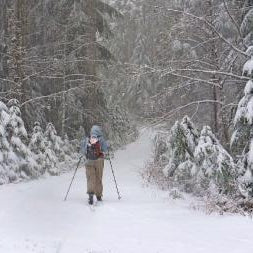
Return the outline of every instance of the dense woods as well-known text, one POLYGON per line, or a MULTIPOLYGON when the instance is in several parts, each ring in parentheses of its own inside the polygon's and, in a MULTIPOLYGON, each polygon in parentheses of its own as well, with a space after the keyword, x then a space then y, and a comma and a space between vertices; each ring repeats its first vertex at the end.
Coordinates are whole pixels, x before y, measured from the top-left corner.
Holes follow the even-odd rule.
POLYGON ((155 150, 154 159, 147 171, 148 180, 158 182, 165 181, 165 185, 171 187, 175 185, 181 189, 199 195, 211 195, 218 198, 217 202, 227 202, 219 196, 228 196, 234 199, 250 199, 252 195, 253 172, 251 167, 252 113, 251 97, 252 91, 252 1, 232 1, 220 0, 200 1, 196 0, 182 1, 159 1, 111 1, 114 6, 122 11, 127 18, 120 20, 114 31, 116 35, 110 45, 111 49, 118 57, 118 64, 110 66, 110 71, 106 74, 113 79, 114 89, 111 93, 112 99, 122 101, 129 110, 143 120, 155 125, 164 126, 162 133, 158 135, 154 141, 155 150), (183 119, 184 115, 189 116, 183 119))
MULTIPOLYGON (((176 119, 182 117, 186 114, 193 115, 193 119, 201 125, 206 124, 210 125, 214 131, 221 138, 223 143, 227 144, 233 127, 231 123, 238 102, 241 96, 245 83, 248 79, 242 75, 241 69, 247 58, 245 51, 251 43, 251 23, 250 19, 251 1, 226 1, 221 0, 199 1, 195 0, 189 1, 159 1, 115 1, 115 6, 124 10, 128 18, 120 21, 115 32, 116 36, 111 44, 120 61, 117 81, 113 81, 117 87, 121 87, 123 99, 128 106, 141 115, 145 112, 147 117, 159 122, 172 122, 176 119)), ((115 97, 119 96, 116 87, 115 97)), ((113 76, 115 80, 115 71, 113 76)))
MULTIPOLYGON (((118 146, 128 142, 136 135, 133 121, 163 127, 163 138, 159 134, 155 141, 155 152, 153 165, 149 167, 149 172, 155 170, 157 176, 173 183, 185 180, 189 183, 180 185, 181 189, 202 195, 212 192, 248 198, 253 197, 252 136, 252 123, 253 111, 252 107, 253 33, 253 1, 249 0, 168 0, 64 0, 56 1, 0 0, 0 96, 1 100, 0 113, 0 149, 17 153, 14 147, 9 147, 13 141, 9 132, 9 125, 16 125, 10 120, 18 120, 13 115, 22 116, 21 132, 15 131, 18 136, 24 135, 26 128, 30 139, 24 142, 31 152, 38 153, 38 147, 34 148, 32 144, 46 126, 48 131, 57 131, 61 139, 80 140, 94 123, 102 125, 108 138, 118 146)), ((0 165, 4 159, 0 158, 0 165)))
POLYGON ((40 121, 43 125, 52 121, 61 135, 68 134, 73 138, 77 136, 80 126, 82 126, 86 132, 94 122, 102 124, 110 123, 115 112, 114 108, 108 106, 102 87, 104 82, 98 76, 99 65, 106 65, 114 57, 98 40, 99 36, 107 37, 111 35, 110 29, 103 15, 107 15, 113 18, 120 16, 118 12, 110 6, 99 1, 1 1, 1 51, 1 97, 6 102, 10 97, 20 100, 22 113, 27 127, 31 130, 32 126, 29 122, 34 121, 40 121))
MULTIPOLYGON (((0 0, 0 62, 1 136, 0 142, 10 145, 12 137, 8 132, 8 126, 19 127, 22 121, 22 131, 16 133, 19 138, 23 139, 23 147, 28 153, 34 149, 29 147, 30 137, 34 131, 41 133, 43 137, 48 138, 48 131, 58 133, 61 142, 65 139, 75 140, 75 149, 79 144, 82 138, 89 133, 90 127, 95 124, 102 125, 107 138, 111 140, 115 147, 120 146, 130 141, 136 135, 134 126, 130 121, 126 110, 118 105, 108 103, 105 92, 103 79, 99 77, 99 69, 107 67, 115 58, 111 52, 104 46, 100 38, 108 39, 112 34, 109 23, 121 17, 121 13, 109 5, 97 0, 79 1, 73 0, 53 1, 30 1, 16 0, 10 1, 0 0), (14 114, 11 104, 15 100, 15 113, 19 118, 18 123, 13 123, 8 115, 14 114), (44 134, 39 128, 46 129, 44 134)), ((18 176, 10 177, 9 173, 2 182, 8 182, 20 177, 23 168, 15 169, 7 164, 10 156, 6 154, 1 160, 0 164, 6 167, 2 174, 5 175, 8 170, 14 170, 18 176)), ((42 153, 45 157, 54 162, 52 170, 56 169, 58 162, 46 148, 42 153)), ((17 154, 20 150, 10 146, 9 151, 17 154)), ((29 168, 25 168, 30 177, 33 173, 29 168)), ((35 172, 40 175, 37 170, 44 171, 42 164, 35 172)), ((28 158, 23 157, 29 165, 28 158)), ((28 155, 34 158, 34 153, 28 155)), ((61 144, 57 149, 61 149, 61 144)))

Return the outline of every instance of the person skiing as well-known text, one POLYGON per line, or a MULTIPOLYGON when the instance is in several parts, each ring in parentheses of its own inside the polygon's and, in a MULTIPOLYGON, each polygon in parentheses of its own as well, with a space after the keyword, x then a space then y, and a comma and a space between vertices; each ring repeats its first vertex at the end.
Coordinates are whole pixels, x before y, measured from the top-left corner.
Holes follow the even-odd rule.
POLYGON ((82 142, 81 149, 82 153, 86 156, 85 169, 86 167, 87 189, 88 198, 88 202, 91 206, 95 200, 93 198, 96 194, 97 201, 102 201, 103 191, 103 185, 102 181, 104 165, 104 159, 108 150, 108 146, 103 136, 103 133, 100 127, 96 125, 93 125, 90 131, 89 137, 85 137, 82 142))

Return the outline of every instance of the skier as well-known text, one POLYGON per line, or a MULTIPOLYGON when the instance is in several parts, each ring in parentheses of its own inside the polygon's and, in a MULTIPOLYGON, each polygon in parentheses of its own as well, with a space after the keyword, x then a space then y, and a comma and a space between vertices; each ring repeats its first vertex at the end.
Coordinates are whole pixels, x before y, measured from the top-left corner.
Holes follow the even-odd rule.
POLYGON ((102 182, 104 163, 104 159, 108 150, 108 145, 104 139, 102 131, 100 127, 95 125, 91 128, 89 137, 85 137, 82 142, 81 149, 82 153, 86 156, 86 160, 85 165, 86 170, 87 186, 88 202, 91 206, 94 201, 93 199, 95 193, 97 201, 102 201, 103 190, 103 186, 102 182))

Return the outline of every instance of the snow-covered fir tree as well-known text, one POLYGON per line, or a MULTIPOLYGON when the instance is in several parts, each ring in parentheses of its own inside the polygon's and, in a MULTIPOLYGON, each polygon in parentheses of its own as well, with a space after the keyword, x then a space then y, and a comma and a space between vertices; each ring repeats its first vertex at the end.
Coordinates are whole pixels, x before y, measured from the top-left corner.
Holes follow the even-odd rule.
POLYGON ((43 131, 39 122, 35 122, 29 145, 29 147, 35 154, 44 153, 45 151, 45 138, 43 132, 43 131))
POLYGON ((77 153, 74 146, 69 140, 67 136, 65 137, 64 141, 59 137, 52 123, 49 123, 44 134, 39 122, 35 122, 34 127, 29 139, 24 123, 21 117, 20 105, 18 100, 13 99, 8 102, 9 109, 3 102, 0 102, 0 184, 12 182, 24 179, 36 178, 46 172, 52 175, 58 175, 60 172, 59 168, 65 164, 64 170, 71 168, 73 163, 77 157, 77 153), (59 165, 61 161, 63 164, 59 165))
POLYGON ((196 146, 198 142, 199 134, 197 129, 186 115, 181 122, 181 123, 177 121, 172 128, 170 132, 169 140, 168 157, 168 163, 163 171, 166 176, 171 177, 175 177, 176 180, 180 178, 182 180, 184 172, 184 167, 183 165, 186 161, 187 163, 194 158, 194 151, 196 146), (179 168, 181 170, 178 170, 178 166, 179 168))
POLYGON ((49 174, 55 175, 59 174, 59 163, 60 159, 64 159, 62 147, 63 147, 63 142, 59 136, 57 135, 57 131, 52 123, 48 123, 44 134, 45 138, 45 143, 46 147, 45 151, 46 161, 46 168, 49 174))
POLYGON ((58 164, 61 163, 65 163, 70 164, 77 158, 77 154, 75 148, 75 146, 71 144, 69 140, 67 135, 66 134, 64 140, 62 140, 60 136, 57 135, 57 131, 52 123, 48 123, 44 134, 45 139, 45 143, 46 169, 47 170, 49 174, 56 175, 60 173, 60 169, 59 169, 62 165, 58 164))
POLYGON ((2 126, 6 126, 9 120, 9 111, 6 105, 4 105, 6 104, 0 101, 0 118, 1 124, 2 126))
MULTIPOLYGON (((244 91, 244 95, 239 102, 234 120, 234 130, 231 141, 231 146, 233 151, 235 155, 239 156, 238 163, 240 166, 239 173, 241 174, 239 179, 241 192, 245 197, 253 197, 253 132, 252 128, 253 124, 253 81, 249 80, 246 84, 244 91)), ((246 52, 249 56, 251 58, 245 62, 243 69, 243 74, 248 77, 252 78, 253 70, 253 46, 250 46, 246 52)))
POLYGON ((3 184, 9 182, 9 178, 10 176, 8 173, 8 162, 7 164, 8 159, 8 155, 10 150, 10 146, 7 140, 6 135, 5 128, 7 123, 9 119, 8 109, 6 105, 2 102, 0 100, 0 184, 3 184))
POLYGON ((236 165, 233 160, 231 156, 222 146, 218 140, 212 132, 211 128, 208 126, 204 126, 201 132, 198 144, 194 152, 195 162, 197 166, 196 177, 196 189, 200 189, 202 191, 206 191, 212 194, 232 194, 236 192, 236 184, 237 172, 236 165))
POLYGON ((173 126, 170 131, 166 131, 160 132, 155 136, 153 144, 154 146, 154 159, 152 163, 148 165, 146 172, 148 176, 148 181, 159 182, 163 182, 162 185, 164 187, 168 187, 174 186, 179 188, 184 191, 189 192, 193 192, 194 182, 194 177, 196 169, 194 162, 194 154, 195 148, 198 142, 199 134, 198 130, 186 115, 181 122, 177 121, 173 126))
POLYGON ((230 154, 226 151, 212 132, 210 126, 205 126, 200 133, 188 117, 184 117, 181 122, 177 121, 173 126, 169 132, 165 132, 156 136, 154 146, 154 161, 152 165, 154 167, 148 170, 149 175, 157 175, 161 180, 161 174, 158 170, 162 171, 164 176, 167 181, 167 185, 177 187, 181 190, 203 196, 207 194, 221 194, 232 195, 238 193, 237 180, 238 168, 230 154))
POLYGON ((177 122, 172 128, 171 131, 171 135, 169 139, 170 147, 169 151, 170 153, 169 157, 169 161, 164 170, 165 175, 171 176, 171 180, 182 190, 187 192, 191 192, 194 185, 194 175, 195 171, 194 156, 194 151, 196 146, 198 142, 199 134, 198 130, 186 115, 180 123, 177 122))
POLYGON ((46 129, 44 134, 46 139, 47 145, 48 147, 54 151, 56 155, 60 160, 60 161, 64 160, 64 152, 62 148, 64 143, 63 142, 60 136, 57 135, 57 132, 53 124, 54 123, 48 123, 46 127, 46 129))
POLYGON ((64 137, 63 142, 64 144, 62 148, 64 153, 64 161, 67 162, 67 161, 71 162, 73 160, 71 159, 75 159, 77 158, 77 154, 76 151, 75 146, 71 143, 67 134, 65 134, 64 137))
POLYGON ((253 15, 252 2, 248 1, 249 3, 244 6, 245 10, 247 11, 244 16, 240 27, 240 31, 244 39, 244 44, 248 46, 252 45, 253 37, 253 15))
POLYGON ((59 168, 59 161, 54 151, 49 147, 49 143, 47 142, 46 141, 45 157, 45 172, 49 173, 51 175, 58 175, 60 173, 59 168))
POLYGON ((35 154, 35 159, 38 164, 40 168, 40 172, 42 175, 45 171, 45 159, 46 161, 45 153, 46 147, 45 142, 45 138, 43 132, 43 131, 39 122, 35 122, 29 145, 30 150, 35 154))
POLYGON ((7 139, 10 144, 11 152, 9 158, 16 164, 12 168, 15 172, 18 178, 33 178, 38 176, 38 165, 34 159, 34 155, 27 146, 26 144, 28 140, 27 132, 25 128, 24 123, 21 117, 21 112, 19 106, 20 106, 19 101, 15 99, 11 99, 8 103, 10 116, 8 122, 6 126, 7 139))

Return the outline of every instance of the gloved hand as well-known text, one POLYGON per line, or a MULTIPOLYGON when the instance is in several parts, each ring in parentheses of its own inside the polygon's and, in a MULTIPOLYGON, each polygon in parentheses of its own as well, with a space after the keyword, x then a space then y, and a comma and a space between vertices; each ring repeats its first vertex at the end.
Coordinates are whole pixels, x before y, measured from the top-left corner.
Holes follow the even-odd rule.
POLYGON ((109 153, 104 153, 104 159, 106 160, 110 160, 110 156, 109 153))

